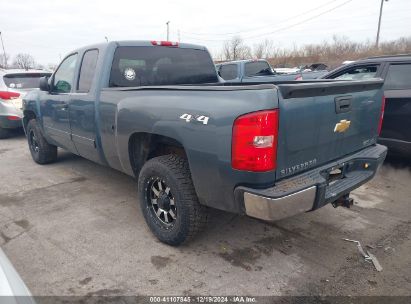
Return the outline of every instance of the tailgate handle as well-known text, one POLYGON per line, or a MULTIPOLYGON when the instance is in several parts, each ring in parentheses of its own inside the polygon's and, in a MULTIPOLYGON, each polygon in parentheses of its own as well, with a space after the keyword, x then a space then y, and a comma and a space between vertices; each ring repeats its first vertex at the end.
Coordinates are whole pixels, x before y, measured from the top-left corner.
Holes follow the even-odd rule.
POLYGON ((351 111, 352 100, 352 96, 338 96, 340 97, 335 97, 335 106, 336 112, 337 114, 341 113, 345 113, 351 111))

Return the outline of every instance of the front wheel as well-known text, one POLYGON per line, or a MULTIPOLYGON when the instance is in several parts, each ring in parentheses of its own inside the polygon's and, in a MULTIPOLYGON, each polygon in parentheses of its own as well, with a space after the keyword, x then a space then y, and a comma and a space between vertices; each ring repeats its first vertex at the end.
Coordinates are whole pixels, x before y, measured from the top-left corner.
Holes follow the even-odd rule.
POLYGON ((145 219, 150 229, 159 240, 170 245, 176 246, 188 241, 196 235, 206 225, 208 213, 206 207, 199 204, 192 181, 187 161, 183 158, 175 155, 167 155, 154 158, 148 161, 143 167, 140 173, 138 183, 139 198, 142 211, 145 219))
POLYGON ((35 162, 39 164, 47 164, 55 161, 57 157, 57 147, 48 143, 44 137, 36 120, 32 118, 29 122, 27 126, 27 138, 30 151, 32 157, 35 162))

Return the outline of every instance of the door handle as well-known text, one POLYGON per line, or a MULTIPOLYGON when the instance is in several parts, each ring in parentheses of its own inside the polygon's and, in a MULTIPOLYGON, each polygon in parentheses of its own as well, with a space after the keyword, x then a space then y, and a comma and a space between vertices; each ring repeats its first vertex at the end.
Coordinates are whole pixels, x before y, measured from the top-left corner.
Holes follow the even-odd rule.
POLYGON ((351 111, 352 103, 352 96, 337 96, 339 97, 335 97, 335 110, 337 114, 341 113, 345 113, 351 111))
POLYGON ((65 111, 66 110, 68 109, 69 105, 67 103, 63 103, 61 109, 65 111))

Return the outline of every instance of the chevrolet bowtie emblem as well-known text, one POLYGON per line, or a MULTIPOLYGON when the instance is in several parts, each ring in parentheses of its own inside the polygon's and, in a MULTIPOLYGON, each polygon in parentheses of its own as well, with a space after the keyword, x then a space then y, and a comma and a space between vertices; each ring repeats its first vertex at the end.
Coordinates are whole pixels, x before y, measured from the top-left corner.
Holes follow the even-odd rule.
POLYGON ((350 126, 351 122, 348 120, 341 120, 340 122, 335 125, 334 132, 338 132, 341 133, 346 131, 350 126))

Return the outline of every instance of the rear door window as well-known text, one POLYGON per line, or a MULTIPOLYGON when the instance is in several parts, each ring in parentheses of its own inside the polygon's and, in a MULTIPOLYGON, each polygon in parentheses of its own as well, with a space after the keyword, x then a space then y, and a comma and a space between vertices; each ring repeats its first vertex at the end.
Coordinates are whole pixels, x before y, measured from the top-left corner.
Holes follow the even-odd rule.
POLYGON ((377 73, 377 72, 379 65, 367 65, 363 66, 360 66, 352 67, 339 73, 331 78, 342 80, 362 80, 367 79, 374 78, 377 73))
POLYGON ((269 75, 273 74, 271 68, 267 62, 263 61, 257 61, 253 62, 249 62, 245 63, 245 76, 258 76, 269 75))
POLYGON ((391 64, 389 67, 385 82, 385 89, 411 89, 411 64, 391 64))
POLYGON ((90 90, 95 72, 98 56, 98 50, 94 49, 95 50, 90 50, 85 52, 83 58, 80 69, 77 91, 86 93, 90 90))
POLYGON ((52 74, 50 73, 20 73, 16 74, 7 74, 3 76, 3 79, 7 87, 13 89, 24 89, 39 88, 40 80, 41 77, 45 76, 49 76, 52 74))
POLYGON ((238 69, 237 64, 229 64, 225 65, 222 65, 220 68, 219 73, 220 71, 220 76, 225 80, 229 80, 236 79, 238 74, 238 69))
POLYGON ((161 85, 173 85, 214 83, 218 82, 217 75, 214 64, 208 52, 203 50, 156 46, 151 47, 139 46, 134 47, 118 47, 115 52, 109 82, 110 87, 154 86, 161 85))

